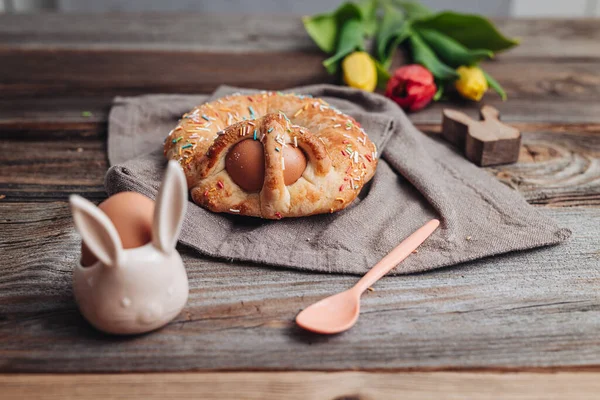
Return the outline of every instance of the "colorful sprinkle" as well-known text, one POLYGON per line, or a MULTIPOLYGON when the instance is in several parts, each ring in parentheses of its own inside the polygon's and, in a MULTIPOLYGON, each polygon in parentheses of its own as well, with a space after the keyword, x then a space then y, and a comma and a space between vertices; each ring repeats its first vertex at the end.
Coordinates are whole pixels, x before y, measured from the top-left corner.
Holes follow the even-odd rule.
POLYGON ((207 116, 203 114, 202 117, 204 119, 207 121, 210 121, 209 117, 207 117, 207 116))
POLYGON ((280 152, 280 151, 279 147, 277 147, 274 149, 278 152, 280 152))
POLYGON ((270 133, 272 132, 274 128, 272 127, 270 127, 267 132, 270 133))
POLYGON ((288 123, 292 123, 291 122, 287 116, 284 112, 280 110, 279 112, 284 118, 288 123))
POLYGON ((183 137, 179 137, 177 138, 172 140, 172 143, 176 143, 180 141, 180 139, 181 141, 183 137))
POLYGON ((193 147, 193 145, 191 144, 187 144, 183 146, 182 145, 182 149, 186 149, 187 148, 193 147))
POLYGON ((220 189, 224 188, 224 185, 222 181, 218 181, 217 184, 217 185, 220 189))
POLYGON ((254 132, 253 136, 253 140, 255 140, 256 142, 257 138, 257 129, 255 129, 254 132))

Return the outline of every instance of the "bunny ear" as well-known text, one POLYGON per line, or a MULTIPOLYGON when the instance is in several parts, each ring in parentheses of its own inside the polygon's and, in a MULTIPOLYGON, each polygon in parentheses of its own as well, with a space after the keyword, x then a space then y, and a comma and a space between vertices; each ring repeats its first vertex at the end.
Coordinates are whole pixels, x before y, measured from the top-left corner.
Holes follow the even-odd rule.
POLYGON ((187 205, 187 184, 185 176, 179 164, 175 161, 170 161, 167 166, 165 175, 157 196, 155 208, 152 235, 152 242, 154 246, 163 252, 169 254, 174 250, 181 228, 187 205))
POLYGON ((75 195, 71 195, 69 199, 71 205, 71 209, 75 225, 83 240, 92 253, 105 265, 110 267, 119 266, 122 256, 122 244, 119 235, 110 219, 97 207, 92 203, 82 197, 75 195))

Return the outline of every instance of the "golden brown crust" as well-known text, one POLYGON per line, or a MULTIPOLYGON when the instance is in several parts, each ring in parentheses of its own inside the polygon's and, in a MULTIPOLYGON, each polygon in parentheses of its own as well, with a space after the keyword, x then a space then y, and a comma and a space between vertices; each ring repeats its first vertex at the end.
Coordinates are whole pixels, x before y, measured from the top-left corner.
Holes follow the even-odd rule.
POLYGON ((272 219, 303 216, 337 211, 343 209, 355 199, 363 185, 373 177, 377 163, 377 149, 355 120, 330 106, 322 99, 290 94, 264 92, 256 95, 233 95, 198 106, 183 116, 176 128, 169 134, 164 145, 165 157, 178 160, 184 169, 194 202, 210 210, 272 219), (230 148, 242 140, 258 140, 263 144, 265 151, 265 181, 259 193, 247 193, 233 182, 225 168, 225 157, 230 148), (300 179, 289 186, 285 185, 282 171, 284 167, 281 149, 286 146, 298 146, 307 156, 308 164, 300 179))

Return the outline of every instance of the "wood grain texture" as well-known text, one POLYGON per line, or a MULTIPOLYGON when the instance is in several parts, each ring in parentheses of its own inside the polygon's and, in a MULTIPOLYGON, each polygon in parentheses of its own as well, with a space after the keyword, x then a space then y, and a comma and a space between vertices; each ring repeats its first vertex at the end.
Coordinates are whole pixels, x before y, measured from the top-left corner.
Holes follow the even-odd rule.
MULTIPOLYGON (((107 110, 111 96, 157 92, 180 93, 207 93, 223 83, 234 85, 270 89, 281 89, 312 83, 332 82, 336 79, 326 74, 321 63, 325 57, 311 42, 297 17, 220 17, 193 15, 133 15, 128 16, 40 15, 0 15, 0 99, 64 98, 97 96, 106 100, 102 109, 107 110)), ((485 68, 504 85, 511 100, 506 104, 490 92, 484 101, 500 108, 506 121, 574 123, 597 122, 600 106, 596 100, 600 94, 600 29, 594 21, 501 21, 501 29, 522 39, 522 45, 498 57, 495 62, 485 62, 485 68)), ((412 116, 416 123, 440 123, 441 103, 412 116)), ((476 105, 463 101, 458 106, 464 110, 474 110, 476 105)), ((0 102, 0 127, 3 106, 0 102)))
POLYGON ((244 53, 215 53, 139 50, 124 51, 116 50, 52 50, 48 49, 30 50, 5 50, 0 47, 0 88, 2 97, 59 96, 76 94, 125 95, 148 93, 210 93, 222 84, 245 87, 277 90, 310 84, 331 82, 335 79, 327 74, 322 64, 323 54, 316 52, 289 52, 276 55, 264 52, 244 53))
POLYGON ((109 113, 113 98, 112 96, 95 96, 91 97, 76 96, 60 98, 41 98, 37 97, 19 98, 0 98, 0 138, 5 137, 5 132, 24 132, 34 133, 47 132, 51 134, 62 132, 100 131, 105 132, 109 113))
POLYGON ((108 168, 104 135, 99 135, 97 129, 91 129, 67 133, 62 130, 55 131, 55 136, 48 137, 45 131, 41 137, 34 132, 23 133, 3 133, 0 142, 0 193, 6 196, 5 201, 17 201, 22 198, 31 201, 47 201, 57 199, 66 199, 69 193, 78 193, 88 198, 101 199, 106 197, 103 186, 104 173, 108 168))
POLYGON ((257 370, 444 369, 600 366, 600 291, 600 244, 597 239, 600 209, 540 209, 574 231, 572 238, 563 245, 497 257, 428 273, 382 279, 363 298, 361 318, 353 329, 341 335, 324 337, 300 331, 292 320, 300 310, 321 298, 349 287, 357 280, 355 276, 323 275, 194 257, 188 250, 181 248, 190 280, 190 299, 182 314, 160 332, 128 338, 110 337, 99 333, 88 326, 76 310, 71 293, 71 269, 78 256, 79 238, 74 231, 66 203, 0 203, 0 314, 0 372, 63 372, 229 370, 253 369, 257 370))
MULTIPOLYGON (((126 50, 149 49, 153 50, 176 49, 184 51, 220 52, 224 49, 233 52, 249 52, 262 51, 277 52, 295 50, 314 50, 315 46, 305 32, 299 17, 287 15, 261 15, 245 16, 184 13, 154 14, 149 13, 131 14, 126 15, 42 14, 0 15, 0 46, 33 49, 45 48, 64 49, 104 49, 108 48, 126 50)), ((498 28, 506 35, 521 38, 520 46, 500 56, 504 58, 533 58, 582 59, 599 58, 600 27, 596 20, 510 19, 497 19, 498 28)))
MULTIPOLYGON (((320 65, 325 55, 318 52, 295 17, 262 16, 253 18, 147 14, 98 16, 66 15, 0 15, 0 372, 53 372, 239 370, 455 370, 600 369, 600 275, 599 208, 571 207, 581 205, 600 207, 600 26, 597 21, 537 20, 498 21, 502 32, 522 39, 521 46, 484 65, 505 87, 511 100, 503 104, 497 96, 488 94, 483 102, 499 107, 504 119, 524 132, 519 164, 488 170, 523 194, 530 203, 564 208, 539 208, 575 232, 566 245, 515 254, 418 275, 385 278, 364 296, 363 314, 357 326, 346 334, 325 338, 302 332, 292 322, 297 312, 314 301, 353 284, 355 277, 306 273, 200 258, 181 248, 190 276, 191 296, 186 310, 167 327, 153 334, 129 338, 108 337, 93 330, 77 313, 70 290, 71 270, 79 245, 64 198, 73 191, 99 202, 105 195, 101 184, 106 167, 106 121, 112 96, 156 92, 206 93, 222 83, 261 88, 282 88, 331 80, 320 65)), ((237 396, 289 398, 299 393, 304 398, 402 398, 451 398, 498 398, 498 393, 547 398, 576 397, 598 394, 594 374, 405 374, 396 375, 346 372, 337 374, 255 373, 249 374, 78 375, 0 375, 0 396, 43 393, 55 398, 121 395, 165 398, 157 391, 164 385, 194 399, 201 393, 230 397, 228 391, 255 382, 237 396)), ((442 102, 410 117, 425 131, 439 131, 442 102)), ((479 105, 454 98, 451 106, 474 116, 479 105)))
POLYGON ((500 56, 502 58, 544 58, 567 59, 600 59, 600 53, 598 49, 600 41, 600 28, 597 19, 574 19, 570 20, 564 19, 520 19, 513 19, 495 20, 499 30, 509 36, 518 38, 520 42, 519 46, 500 56))
POLYGON ((315 46, 303 28, 300 17, 287 15, 215 15, 195 13, 136 13, 99 15, 66 13, 68 14, 40 14, 0 15, 0 47, 17 47, 27 49, 70 49, 83 50, 88 49, 149 50, 170 50, 204 52, 231 52, 229 53, 299 51, 316 50, 315 46))
MULTIPOLYGON (((257 53, 246 54, 138 51, 124 52, 113 50, 82 51, 62 50, 4 50, 0 49, 0 99, 58 98, 93 97, 107 99, 102 108, 108 111, 111 96, 153 93, 210 93, 221 84, 266 89, 282 89, 314 83, 334 82, 336 78, 326 74, 321 64, 325 55, 318 53, 283 53, 275 57, 257 53)), ((596 122, 600 111, 600 105, 596 100, 600 94, 600 62, 570 62, 556 63, 551 60, 539 61, 502 61, 485 63, 485 68, 506 88, 510 101, 504 104, 496 94, 488 93, 483 102, 499 108, 506 122, 541 122, 574 123, 596 122)), ((411 116, 415 123, 441 123, 441 108, 449 104, 437 103, 411 116)), ((477 104, 454 98, 451 106, 462 111, 477 110, 477 104)))
MULTIPOLYGON (((0 191, 6 197, 3 202, 66 200, 69 193, 77 193, 96 200, 104 199, 103 179, 107 166, 104 124, 78 122, 74 124, 80 128, 66 129, 59 126, 63 122, 56 122, 54 126, 40 123, 23 131, 0 130, 0 191)), ((518 164, 508 166, 502 166, 489 169, 498 178, 523 194, 529 202, 539 205, 566 206, 600 206, 600 124, 577 125, 515 124, 523 133, 523 144, 518 164)), ((434 134, 440 131, 438 125, 417 125, 424 130, 434 134)))
POLYGON ((410 400, 438 399, 453 400, 473 399, 484 400, 494 400, 519 399, 523 400, 596 399, 600 389, 600 375, 594 372, 524 373, 466 373, 444 372, 382 373, 348 372, 321 373, 317 372, 297 372, 269 373, 253 372, 246 373, 125 374, 35 375, 0 375, 0 389, 5 400, 34 399, 86 400, 91 399, 160 399, 164 398, 218 400, 226 399, 251 400, 343 400, 397 399, 410 400))
POLYGON ((531 204, 541 204, 553 206, 600 206, 600 132, 596 131, 586 132, 579 131, 574 139, 571 133, 563 132, 555 128, 553 133, 547 131, 529 132, 523 136, 523 142, 518 164, 490 168, 489 171, 506 184, 518 190, 531 204))

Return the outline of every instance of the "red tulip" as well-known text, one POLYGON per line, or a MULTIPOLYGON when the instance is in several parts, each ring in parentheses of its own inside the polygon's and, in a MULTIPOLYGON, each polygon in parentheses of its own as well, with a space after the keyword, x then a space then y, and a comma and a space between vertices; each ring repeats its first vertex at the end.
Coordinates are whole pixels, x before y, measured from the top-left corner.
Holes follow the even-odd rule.
POLYGON ((414 64, 401 67, 395 70, 393 75, 388 82, 387 87, 385 92, 385 96, 390 98, 405 110, 413 111, 417 111, 423 108, 430 103, 437 90, 433 76, 429 70, 419 64, 414 64))

